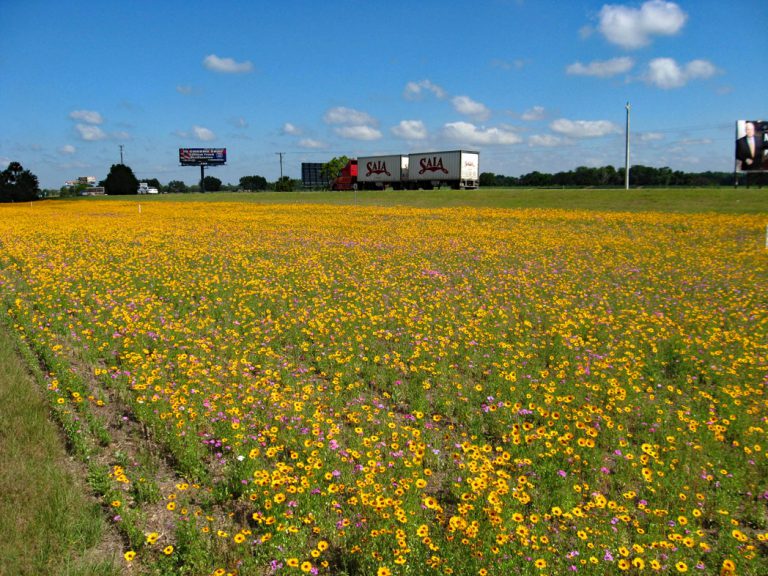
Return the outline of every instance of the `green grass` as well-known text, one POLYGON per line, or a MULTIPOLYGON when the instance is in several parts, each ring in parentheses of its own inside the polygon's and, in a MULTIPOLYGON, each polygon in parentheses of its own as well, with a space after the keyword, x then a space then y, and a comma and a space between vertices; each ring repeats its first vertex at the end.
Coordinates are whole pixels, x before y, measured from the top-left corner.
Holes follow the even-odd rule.
POLYGON ((379 206, 393 206, 398 205, 428 208, 468 206, 498 208, 558 208, 587 210, 644 212, 649 211, 687 213, 716 212, 721 213, 757 213, 768 212, 768 188, 724 188, 719 188, 629 189, 553 189, 483 188, 479 190, 381 191, 337 192, 318 191, 279 193, 275 192, 249 193, 219 192, 215 193, 175 194, 153 196, 107 197, 118 199, 133 199, 141 203, 175 201, 246 202, 262 204, 316 204, 379 206))
POLYGON ((0 326, 0 458, 0 576, 41 575, 107 575, 119 573, 103 547, 105 524, 100 507, 87 497, 84 488, 69 469, 64 443, 55 426, 49 419, 47 406, 36 384, 16 350, 13 338, 4 326, 0 326))

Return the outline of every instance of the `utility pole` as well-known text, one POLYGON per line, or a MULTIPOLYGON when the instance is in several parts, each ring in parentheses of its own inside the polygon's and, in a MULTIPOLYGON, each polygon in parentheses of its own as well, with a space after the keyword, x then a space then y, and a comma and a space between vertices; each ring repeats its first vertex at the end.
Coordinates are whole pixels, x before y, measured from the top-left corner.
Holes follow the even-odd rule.
POLYGON ((275 154, 279 155, 280 159, 280 180, 282 183, 283 175, 283 156, 286 152, 278 152, 275 154))
POLYGON ((123 159, 123 145, 119 145, 120 151, 120 162, 122 166, 124 164, 123 159))
POLYGON ((630 147, 630 114, 631 106, 629 102, 627 102, 626 107, 626 119, 625 162, 625 189, 629 191, 629 169, 630 147))

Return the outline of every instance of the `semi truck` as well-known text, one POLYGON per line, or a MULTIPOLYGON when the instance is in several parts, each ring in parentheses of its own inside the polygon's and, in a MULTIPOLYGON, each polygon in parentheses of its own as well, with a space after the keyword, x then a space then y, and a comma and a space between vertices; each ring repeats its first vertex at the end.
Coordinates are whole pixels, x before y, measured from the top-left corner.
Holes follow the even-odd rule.
POLYGON ((374 189, 382 189, 388 187, 395 189, 433 189, 444 185, 456 189, 475 189, 479 187, 479 152, 462 150, 416 153, 405 155, 384 155, 360 157, 349 161, 338 177, 331 182, 331 190, 374 189))

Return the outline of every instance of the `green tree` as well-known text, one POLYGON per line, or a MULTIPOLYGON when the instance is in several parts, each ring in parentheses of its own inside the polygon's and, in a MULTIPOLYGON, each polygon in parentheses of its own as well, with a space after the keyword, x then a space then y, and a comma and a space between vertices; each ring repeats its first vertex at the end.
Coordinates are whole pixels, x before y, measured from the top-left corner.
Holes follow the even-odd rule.
POLYGON ((0 173, 0 202, 12 202, 29 201, 37 199, 40 192, 38 178, 28 170, 25 170, 19 162, 11 162, 5 170, 0 173))
POLYGON ((294 183, 292 179, 288 176, 284 176, 277 181, 276 180, 275 186, 275 190, 284 192, 293 191, 294 189, 294 183))
POLYGON ((167 192, 172 193, 184 193, 188 192, 188 187, 183 181, 173 180, 168 183, 166 188, 167 192))
POLYGON ((480 174, 479 180, 479 184, 481 187, 492 186, 496 186, 496 174, 489 172, 484 172, 480 174))
POLYGON ((139 181, 135 176, 131 168, 123 164, 116 164, 111 166, 110 172, 105 180, 99 183, 103 186, 108 195, 133 195, 138 194, 139 181))
POLYGON ((342 169, 346 166, 350 159, 346 156, 342 156, 338 157, 335 157, 322 165, 321 170, 322 175, 329 181, 331 181, 337 177, 342 169))
POLYGON ((204 188, 205 191, 208 192, 220 191, 221 189, 222 181, 219 179, 212 176, 206 176, 203 180, 204 188))
POLYGON ((163 191, 163 187, 162 186, 157 178, 153 178, 146 180, 148 187, 152 187, 157 189, 159 193, 163 191))
POLYGON ((245 190, 266 190, 268 186, 267 179, 261 176, 255 175, 253 176, 247 176, 241 177, 239 181, 239 185, 240 189, 245 190))

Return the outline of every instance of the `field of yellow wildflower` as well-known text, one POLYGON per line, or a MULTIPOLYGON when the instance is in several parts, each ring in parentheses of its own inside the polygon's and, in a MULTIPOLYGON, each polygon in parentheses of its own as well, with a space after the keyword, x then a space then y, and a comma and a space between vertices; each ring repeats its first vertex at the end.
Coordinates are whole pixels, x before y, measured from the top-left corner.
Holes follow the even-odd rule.
POLYGON ((88 463, 89 482, 125 540, 124 563, 133 574, 504 574, 612 574, 669 573, 765 575, 768 571, 768 259, 765 247, 765 218, 758 215, 619 213, 554 210, 449 209, 174 202, 147 204, 111 200, 0 206, 0 293, 3 317, 45 368, 45 393, 73 451, 88 463))

